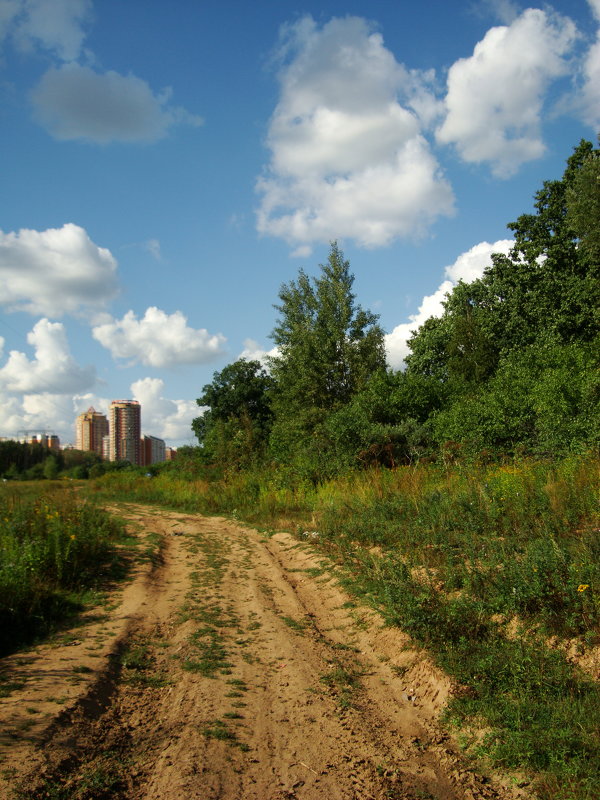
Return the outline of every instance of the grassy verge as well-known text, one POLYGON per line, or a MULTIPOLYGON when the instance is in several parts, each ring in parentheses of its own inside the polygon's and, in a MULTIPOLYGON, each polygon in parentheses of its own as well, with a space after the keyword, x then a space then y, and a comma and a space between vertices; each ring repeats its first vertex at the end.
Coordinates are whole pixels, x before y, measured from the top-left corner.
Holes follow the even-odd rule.
POLYGON ((412 577, 405 564, 393 556, 375 556, 367 551, 355 549, 350 557, 339 554, 347 569, 344 582, 350 590, 383 611, 390 624, 398 625, 428 650, 437 662, 462 687, 446 711, 447 722, 463 732, 463 740, 469 753, 496 767, 525 770, 539 775, 534 796, 554 799, 597 798, 600 793, 600 780, 595 767, 600 756, 600 709, 598 685, 566 660, 562 652, 548 648, 534 628, 510 628, 499 618, 490 616, 482 604, 463 593, 445 593, 412 577), (470 740, 464 733, 470 728, 473 734, 470 740))
POLYGON ((464 688, 448 707, 447 720, 461 729, 473 731, 467 750, 497 767, 524 770, 535 776, 534 796, 556 800, 592 800, 600 795, 600 777, 596 768, 600 755, 600 698, 597 684, 566 659, 565 650, 548 647, 549 639, 567 642, 583 653, 600 644, 600 546, 598 510, 599 473, 596 459, 577 457, 559 463, 525 462, 479 467, 430 468, 363 475, 329 485, 320 496, 316 516, 319 536, 312 538, 345 568, 347 586, 382 611, 390 623, 399 626, 427 648, 439 665, 464 688))
POLYGON ((378 547, 382 553, 400 554, 402 563, 421 585, 436 586, 446 593, 457 592, 479 603, 485 613, 518 616, 544 626, 547 633, 586 637, 593 643, 600 629, 600 547, 598 506, 599 486, 598 461, 576 457, 559 463, 525 462, 483 468, 404 470, 370 475, 329 486, 320 496, 317 511, 320 533, 336 552, 378 547))
POLYGON ((107 514, 90 502, 80 501, 73 492, 56 487, 46 492, 34 485, 12 486, 0 490, 0 655, 50 632, 56 624, 80 610, 86 594, 104 584, 123 567, 114 545, 121 534, 121 526, 107 514))

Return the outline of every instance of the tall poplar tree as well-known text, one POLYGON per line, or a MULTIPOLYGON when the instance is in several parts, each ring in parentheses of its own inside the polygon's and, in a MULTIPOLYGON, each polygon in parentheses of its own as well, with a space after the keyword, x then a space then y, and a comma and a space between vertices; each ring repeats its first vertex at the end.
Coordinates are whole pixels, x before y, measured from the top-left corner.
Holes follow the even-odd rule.
POLYGON ((321 275, 312 279, 301 269, 296 280, 282 286, 279 293, 280 304, 275 306, 280 315, 271 337, 278 348, 278 356, 271 359, 270 366, 275 383, 273 402, 275 421, 272 437, 273 453, 283 462, 301 451, 307 459, 327 449, 323 440, 322 425, 326 418, 349 402, 355 394, 365 387, 369 378, 378 370, 386 367, 383 331, 378 324, 378 316, 357 306, 352 288, 354 280, 350 266, 336 242, 331 245, 327 264, 320 265, 321 275))

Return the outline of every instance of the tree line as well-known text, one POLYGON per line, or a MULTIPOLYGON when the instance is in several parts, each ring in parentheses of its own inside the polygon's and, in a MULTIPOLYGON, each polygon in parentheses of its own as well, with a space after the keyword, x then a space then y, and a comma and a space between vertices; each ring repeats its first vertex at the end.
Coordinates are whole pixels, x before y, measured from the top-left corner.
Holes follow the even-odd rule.
POLYGON ((74 449, 52 450, 39 443, 25 443, 14 440, 0 441, 0 478, 7 480, 37 480, 63 478, 83 479, 96 478, 110 471, 132 468, 129 461, 108 462, 103 460, 99 454, 91 451, 82 451, 74 449))
POLYGON ((278 350, 265 366, 257 361, 238 360, 216 373, 197 401, 204 412, 191 424, 200 444, 196 455, 207 464, 230 470, 269 465, 303 479, 318 480, 354 467, 376 464, 392 466, 424 458, 489 457, 522 453, 556 455, 597 447, 600 442, 599 402, 600 398, 600 150, 582 140, 568 160, 562 179, 545 182, 535 196, 535 212, 521 215, 507 226, 514 233, 514 246, 508 255, 494 254, 481 278, 469 283, 459 282, 446 297, 442 316, 427 320, 410 338, 405 370, 393 371, 386 363, 383 332, 376 315, 357 306, 349 263, 336 243, 332 243, 327 261, 314 279, 301 270, 296 278, 281 287, 276 308, 280 315, 271 336, 278 350))

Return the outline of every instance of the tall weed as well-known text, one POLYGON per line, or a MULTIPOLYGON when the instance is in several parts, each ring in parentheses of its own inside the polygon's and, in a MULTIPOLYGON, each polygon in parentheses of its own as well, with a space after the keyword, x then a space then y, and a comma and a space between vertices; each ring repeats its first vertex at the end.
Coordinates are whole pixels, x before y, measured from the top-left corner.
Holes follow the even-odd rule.
POLYGON ((72 492, 58 491, 43 494, 30 488, 25 493, 5 488, 0 494, 0 653, 47 631, 57 619, 79 608, 78 593, 106 578, 110 560, 115 556, 114 543, 120 532, 119 524, 95 505, 78 500, 72 492))
POLYGON ((384 478, 379 474, 356 476, 323 487, 318 496, 315 511, 321 533, 338 546, 344 541, 401 553, 404 560, 413 567, 434 570, 438 583, 447 590, 462 590, 483 603, 487 612, 532 616, 557 632, 574 635, 600 630, 600 557, 598 502, 600 484, 596 459, 579 457, 552 464, 528 461, 500 465, 457 467, 451 470, 437 466, 399 468, 384 478))

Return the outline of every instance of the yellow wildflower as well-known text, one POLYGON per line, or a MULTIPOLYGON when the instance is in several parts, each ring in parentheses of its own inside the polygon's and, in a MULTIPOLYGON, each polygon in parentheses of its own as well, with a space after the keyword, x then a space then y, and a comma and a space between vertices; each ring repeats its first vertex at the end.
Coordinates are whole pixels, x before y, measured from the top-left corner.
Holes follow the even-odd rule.
POLYGON ((577 591, 580 592, 582 592, 589 588, 589 585, 587 584, 580 584, 578 587, 577 591))

